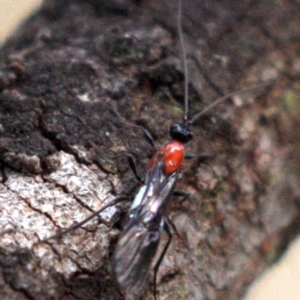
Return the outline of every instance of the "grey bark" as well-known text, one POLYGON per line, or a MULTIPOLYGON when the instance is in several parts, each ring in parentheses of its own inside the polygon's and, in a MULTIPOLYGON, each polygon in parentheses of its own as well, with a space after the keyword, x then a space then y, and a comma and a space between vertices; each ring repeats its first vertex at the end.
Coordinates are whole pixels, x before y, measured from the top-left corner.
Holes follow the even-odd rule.
MULTIPOLYGON (((145 171, 153 151, 137 124, 149 129, 161 147, 168 139, 168 126, 174 121, 181 121, 183 108, 183 74, 176 25, 176 1, 49 1, 2 47, 0 55, 0 150, 1 176, 0 269, 0 299, 124 299, 113 281, 109 262, 128 204, 113 207, 80 229, 45 243, 40 241, 82 219, 121 193, 133 197, 139 185, 129 167, 125 153, 129 153, 136 159, 139 172, 145 171)), ((299 146, 300 6, 298 1, 205 1, 195 0, 184 3, 183 28, 187 45, 191 115, 205 107, 215 99, 230 92, 259 83, 274 81, 272 85, 248 94, 238 95, 212 111, 194 125, 195 138, 187 147, 189 152, 196 153, 198 158, 186 163, 178 188, 190 192, 190 199, 181 205, 174 199, 169 216, 179 232, 174 238, 160 269, 158 283, 160 299, 240 299, 253 279, 278 257, 299 229, 299 146)), ((152 299, 151 277, 138 294, 127 299, 152 299)), ((162 244, 167 240, 163 235, 162 244)))

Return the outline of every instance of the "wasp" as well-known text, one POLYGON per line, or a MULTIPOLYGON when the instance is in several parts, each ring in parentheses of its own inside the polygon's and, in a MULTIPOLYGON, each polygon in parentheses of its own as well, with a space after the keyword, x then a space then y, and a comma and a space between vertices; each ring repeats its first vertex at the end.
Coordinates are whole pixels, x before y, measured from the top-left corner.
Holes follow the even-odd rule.
MULTIPOLYGON (((120 289, 126 294, 135 294, 143 284, 148 276, 158 248, 162 232, 165 231, 168 237, 166 244, 164 246, 154 267, 154 277, 153 281, 154 289, 154 299, 157 300, 156 279, 159 267, 166 253, 171 242, 174 230, 172 225, 168 218, 168 213, 172 197, 176 192, 175 188, 186 157, 185 144, 193 139, 193 134, 191 127, 198 119, 217 105, 238 93, 248 92, 252 90, 256 89, 260 86, 235 92, 218 99, 206 108, 191 118, 188 118, 188 75, 186 57, 186 52, 184 44, 181 22, 182 8, 182 0, 178 0, 178 30, 183 58, 185 95, 184 98, 184 116, 182 122, 171 124, 169 132, 171 140, 155 153, 150 162, 149 167, 142 182, 143 184, 134 198, 130 209, 129 209, 127 221, 116 245, 112 258, 112 268, 114 277, 120 289)), ((81 222, 60 233, 59 236, 81 226, 109 207, 115 205, 121 201, 130 200, 125 196, 120 196, 97 211, 81 222)), ((145 130, 145 135, 155 149, 154 142, 149 133, 145 130)), ((189 195, 185 192, 177 193, 177 195, 181 195, 186 199, 189 195)))

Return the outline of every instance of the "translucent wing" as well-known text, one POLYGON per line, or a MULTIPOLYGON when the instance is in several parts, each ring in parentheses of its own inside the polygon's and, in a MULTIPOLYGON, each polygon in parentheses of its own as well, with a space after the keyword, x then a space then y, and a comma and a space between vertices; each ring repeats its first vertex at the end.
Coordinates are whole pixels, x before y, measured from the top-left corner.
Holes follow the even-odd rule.
POLYGON ((142 284, 146 279, 158 246, 161 233, 163 227, 159 227, 152 231, 150 231, 145 227, 143 223, 138 223, 134 222, 127 227, 119 240, 114 253, 113 264, 114 275, 121 289, 130 294, 134 293, 142 284))
POLYGON ((169 205, 169 200, 173 193, 174 187, 178 178, 178 172, 173 173, 171 176, 164 176, 162 170, 163 164, 157 163, 148 173, 147 184, 141 188, 134 201, 130 210, 128 222, 118 241, 113 257, 113 269, 115 278, 121 289, 127 293, 132 294, 140 288, 147 276, 156 252, 164 225, 164 218, 169 205))

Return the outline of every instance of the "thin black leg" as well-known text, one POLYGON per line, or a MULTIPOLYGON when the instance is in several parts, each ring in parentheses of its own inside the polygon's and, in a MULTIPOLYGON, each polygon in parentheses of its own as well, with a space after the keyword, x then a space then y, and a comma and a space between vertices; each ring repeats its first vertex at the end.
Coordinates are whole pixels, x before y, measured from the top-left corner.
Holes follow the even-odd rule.
POLYGON ((197 154, 193 153, 186 153, 185 155, 185 159, 193 159, 197 157, 197 154))
MULTIPOLYGON (((172 228, 172 231, 176 234, 178 238, 180 237, 176 227, 174 223, 168 218, 170 217, 167 217, 167 220, 169 228, 172 228)), ((172 234, 173 236, 173 233, 172 234)))
POLYGON ((178 197, 183 197, 179 203, 181 204, 189 198, 189 194, 188 192, 184 190, 179 190, 181 191, 175 191, 173 192, 173 196, 178 197))
MULTIPOLYGON (((126 153, 127 158, 129 163, 129 165, 134 174, 136 178, 139 182, 144 183, 144 179, 139 173, 136 167, 136 165, 135 158, 130 153, 126 153)), ((148 143, 149 143, 154 150, 156 153, 157 151, 157 149, 155 145, 155 142, 151 134, 147 129, 142 126, 136 126, 139 127, 143 132, 143 134, 148 143)))
POLYGON ((65 230, 62 231, 44 240, 41 241, 44 242, 45 242, 51 239, 56 239, 60 237, 65 234, 77 229, 98 215, 103 211, 109 207, 110 207, 124 201, 128 201, 130 200, 128 197, 124 196, 119 196, 103 207, 97 211, 96 211, 88 217, 82 221, 71 226, 65 230))
POLYGON ((143 184, 144 184, 144 178, 142 178, 142 177, 137 170, 136 165, 135 159, 134 158, 130 153, 126 153, 126 156, 128 160, 129 165, 137 180, 143 184))
POLYGON ((162 251, 160 256, 154 268, 154 276, 153 280, 154 292, 154 299, 157 300, 157 296, 156 298, 157 293, 156 289, 157 273, 161 263, 167 251, 172 239, 173 234, 172 233, 170 223, 169 225, 167 219, 164 225, 164 229, 167 234, 169 239, 168 240, 162 251))
POLYGON ((157 151, 155 144, 155 142, 152 135, 151 134, 146 128, 142 127, 141 126, 144 135, 149 144, 150 144, 155 151, 157 151))
POLYGON ((213 155, 198 155, 194 153, 186 153, 185 155, 185 159, 188 159, 186 160, 197 158, 198 161, 202 163, 203 162, 204 162, 209 159, 213 158, 213 155))

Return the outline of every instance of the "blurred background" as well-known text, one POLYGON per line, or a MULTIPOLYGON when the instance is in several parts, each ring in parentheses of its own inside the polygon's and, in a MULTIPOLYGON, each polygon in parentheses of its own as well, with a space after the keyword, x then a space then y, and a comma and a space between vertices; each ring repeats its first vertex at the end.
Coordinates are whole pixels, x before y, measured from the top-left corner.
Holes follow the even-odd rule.
MULTIPOLYGON (((300 300, 300 286, 299 282, 300 274, 300 238, 298 238, 290 245, 286 252, 279 261, 275 264, 253 283, 243 300, 280 300, 284 299, 293 300, 300 300)), ((25 0, 21 1, 17 0, 0 0, 0 47, 4 42, 18 27, 23 21, 41 6, 42 0, 25 0)))

